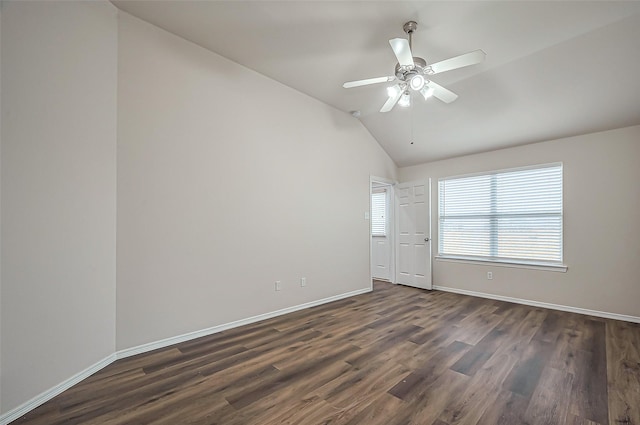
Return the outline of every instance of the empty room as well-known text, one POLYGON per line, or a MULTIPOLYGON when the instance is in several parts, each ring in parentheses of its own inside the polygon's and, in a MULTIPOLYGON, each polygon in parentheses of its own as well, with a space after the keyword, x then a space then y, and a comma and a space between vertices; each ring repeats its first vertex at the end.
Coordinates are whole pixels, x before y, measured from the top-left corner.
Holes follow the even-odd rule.
POLYGON ((255 425, 640 425, 640 16, 640 1, 388 1, 0 0, 0 425, 148 424, 255 425))

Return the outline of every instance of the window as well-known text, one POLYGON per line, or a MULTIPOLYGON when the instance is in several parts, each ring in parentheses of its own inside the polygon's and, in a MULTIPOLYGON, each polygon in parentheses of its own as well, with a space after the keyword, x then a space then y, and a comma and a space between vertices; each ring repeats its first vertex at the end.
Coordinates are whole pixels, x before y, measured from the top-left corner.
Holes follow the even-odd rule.
POLYGON ((530 264, 561 265, 563 259, 562 164, 550 164, 523 169, 500 171, 479 175, 439 179, 439 256, 453 258, 530 264))
POLYGON ((385 189, 380 190, 378 189, 373 192, 371 196, 371 231, 373 236, 386 236, 387 208, 387 198, 385 189))

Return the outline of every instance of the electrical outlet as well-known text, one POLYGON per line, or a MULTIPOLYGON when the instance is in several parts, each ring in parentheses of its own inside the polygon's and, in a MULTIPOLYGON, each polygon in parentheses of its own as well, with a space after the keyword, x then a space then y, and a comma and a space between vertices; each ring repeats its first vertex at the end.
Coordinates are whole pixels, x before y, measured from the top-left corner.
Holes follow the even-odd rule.
POLYGON ((306 286, 306 277, 301 277, 300 280, 300 286, 302 287, 306 286))
POLYGON ((275 291, 281 291, 282 289, 282 285, 281 281, 276 281, 275 284, 275 291))
POLYGON ((493 278, 493 273, 491 272, 487 272, 487 278, 488 280, 492 280, 493 278))

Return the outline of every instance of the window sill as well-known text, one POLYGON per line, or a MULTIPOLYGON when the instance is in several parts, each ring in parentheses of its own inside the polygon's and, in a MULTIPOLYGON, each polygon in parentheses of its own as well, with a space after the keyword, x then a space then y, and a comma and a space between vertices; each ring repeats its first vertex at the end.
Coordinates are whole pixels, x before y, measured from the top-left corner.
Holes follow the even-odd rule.
POLYGON ((437 256, 434 258, 438 261, 483 265, 490 265, 504 267, 528 269, 541 270, 566 273, 568 269, 568 266, 563 264, 536 263, 530 262, 514 262, 494 260, 473 259, 471 258, 446 256, 437 256))

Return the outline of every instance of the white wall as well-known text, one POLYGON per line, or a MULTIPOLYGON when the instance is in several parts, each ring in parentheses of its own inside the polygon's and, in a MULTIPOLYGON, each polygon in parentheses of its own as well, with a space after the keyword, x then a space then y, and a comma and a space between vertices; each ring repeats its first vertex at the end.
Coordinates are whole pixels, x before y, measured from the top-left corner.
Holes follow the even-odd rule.
POLYGON ((564 163, 564 262, 569 266, 566 273, 439 261, 434 262, 434 285, 607 312, 640 317, 640 237, 640 165, 640 125, 616 130, 563 139, 429 163, 399 169, 400 179, 406 181, 429 177, 433 178, 432 221, 434 255, 437 254, 437 180, 442 177, 560 161, 564 163), (486 280, 486 271, 493 271, 493 281, 486 280))
POLYGON ((357 120, 318 101, 122 12, 119 27, 117 289, 117 348, 123 349, 323 298, 369 287, 369 222, 363 219, 369 208, 369 175, 395 178, 395 165, 357 120), (274 292, 274 281, 282 280, 285 290, 274 292), (308 287, 299 286, 299 277, 307 277, 308 287))
POLYGON ((2 233, 1 308, 2 412, 8 411, 113 353, 115 349, 115 259, 117 28, 116 9, 109 2, 2 2, 2 64, 1 203, 2 233))

